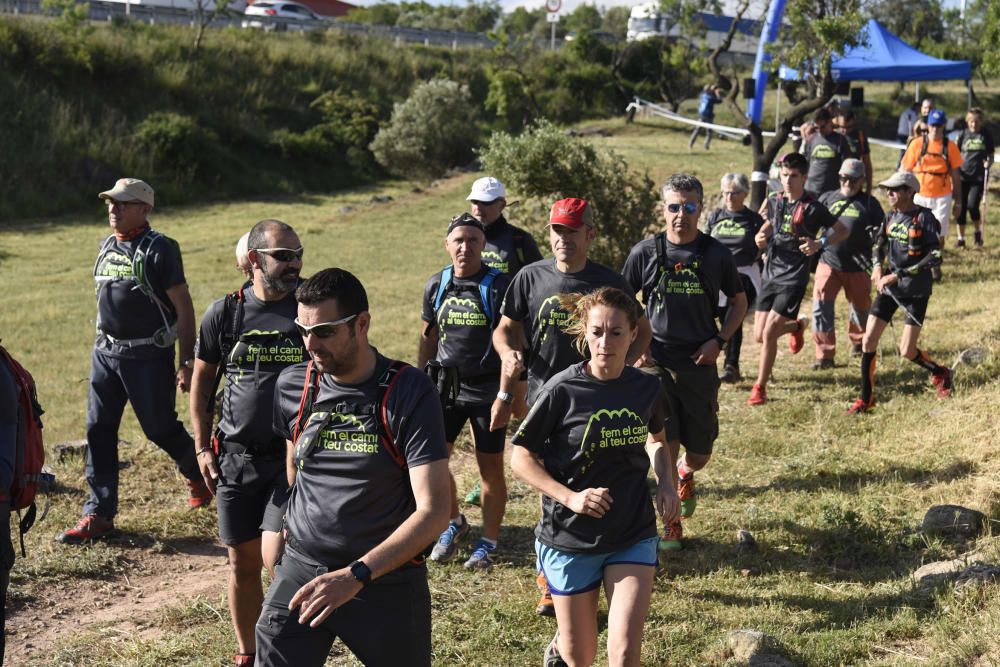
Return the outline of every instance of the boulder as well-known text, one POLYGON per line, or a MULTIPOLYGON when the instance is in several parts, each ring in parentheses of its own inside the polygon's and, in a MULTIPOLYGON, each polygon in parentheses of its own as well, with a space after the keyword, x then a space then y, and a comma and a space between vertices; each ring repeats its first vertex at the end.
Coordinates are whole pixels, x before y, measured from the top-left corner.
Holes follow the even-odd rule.
POLYGON ((979 536, 983 531, 986 524, 986 518, 984 514, 975 510, 956 505, 941 505, 931 507, 925 514, 922 524, 922 531, 929 535, 950 538, 973 538, 979 536))
POLYGON ((728 651, 736 661, 748 665, 753 658, 772 653, 778 645, 776 639, 762 632, 750 629, 739 629, 730 633, 727 639, 727 645, 728 651))
POLYGON ((970 587, 978 587, 989 584, 1000 582, 1000 567, 986 563, 977 563, 959 572, 955 579, 955 589, 962 589, 970 587))

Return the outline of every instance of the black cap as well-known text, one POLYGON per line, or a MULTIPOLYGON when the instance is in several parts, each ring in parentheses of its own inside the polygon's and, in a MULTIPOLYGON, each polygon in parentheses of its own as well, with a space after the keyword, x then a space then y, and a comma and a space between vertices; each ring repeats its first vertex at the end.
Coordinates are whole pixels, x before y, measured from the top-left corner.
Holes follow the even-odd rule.
POLYGON ((453 230, 459 227, 466 226, 471 226, 477 228, 485 234, 485 228, 481 222, 469 213, 466 212, 452 219, 448 227, 447 235, 450 235, 453 230))

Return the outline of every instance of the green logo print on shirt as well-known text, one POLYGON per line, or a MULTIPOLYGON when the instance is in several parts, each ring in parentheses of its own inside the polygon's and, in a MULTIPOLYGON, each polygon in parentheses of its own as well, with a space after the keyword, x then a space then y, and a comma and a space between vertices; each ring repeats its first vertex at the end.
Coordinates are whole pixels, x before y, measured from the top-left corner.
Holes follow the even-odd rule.
POLYGON ((443 302, 438 312, 438 328, 441 334, 441 340, 445 340, 447 336, 447 327, 483 327, 488 326, 487 318, 479 303, 473 299, 449 296, 443 302))
POLYGON ((581 467, 581 472, 585 472, 594 462, 602 450, 645 444, 647 438, 648 428, 640 416, 627 408, 611 410, 601 408, 589 418, 581 443, 581 452, 586 461, 581 467))

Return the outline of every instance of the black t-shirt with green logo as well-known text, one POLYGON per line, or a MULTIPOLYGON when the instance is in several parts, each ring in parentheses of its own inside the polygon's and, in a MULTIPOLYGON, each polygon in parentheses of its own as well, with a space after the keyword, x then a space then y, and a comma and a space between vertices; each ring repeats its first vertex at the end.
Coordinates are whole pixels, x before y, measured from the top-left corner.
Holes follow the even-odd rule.
POLYGON ((798 202, 787 202, 781 193, 769 196, 767 203, 767 219, 772 222, 772 238, 767 250, 768 257, 763 272, 763 281, 772 285, 804 287, 809 281, 812 258, 802 253, 799 247, 806 238, 815 239, 822 228, 831 228, 836 222, 827 209, 815 199, 802 204, 801 224, 797 225, 793 224, 798 202))
POLYGON ((582 359, 573 343, 573 338, 563 331, 570 314, 560 306, 558 295, 569 293, 587 294, 601 287, 615 287, 631 295, 628 285, 622 277, 611 269, 590 260, 580 272, 564 273, 557 268, 555 259, 544 259, 522 269, 513 279, 503 302, 502 315, 522 323, 529 342, 527 353, 529 387, 527 399, 530 406, 545 382, 554 375, 582 359))
POLYGON ((862 159, 863 155, 870 155, 870 146, 867 136, 860 130, 856 129, 843 135, 848 145, 848 157, 856 159, 862 159))
POLYGON ((499 321, 501 304, 510 281, 506 274, 497 275, 490 287, 493 319, 486 318, 479 285, 489 270, 485 266, 477 275, 467 278, 452 277, 452 287, 447 289, 436 313, 434 307, 443 272, 438 272, 427 281, 424 294, 422 320, 438 327, 438 345, 435 359, 444 366, 457 368, 462 381, 457 402, 472 405, 492 404, 499 388, 500 359, 492 346, 492 333, 499 321))
POLYGON ((482 257, 484 263, 490 267, 512 276, 525 266, 542 259, 542 255, 534 238, 526 231, 510 224, 502 216, 485 228, 486 242, 482 257))
MULTIPOLYGON (((876 239, 876 250, 881 249, 887 256, 889 268, 883 275, 913 266, 917 264, 932 252, 940 252, 940 242, 938 234, 939 224, 932 212, 924 207, 915 206, 912 210, 905 212, 891 211, 885 226, 876 239)), ((904 275, 899 276, 896 286, 892 288, 896 296, 917 297, 931 296, 932 288, 932 277, 929 269, 925 269, 912 276, 904 275)))
MULTIPOLYGON (((196 357, 210 364, 225 363, 225 381, 219 426, 224 441, 258 449, 272 449, 277 455, 285 452, 284 440, 273 433, 272 426, 274 388, 279 374, 287 367, 302 362, 306 357, 302 339, 294 325, 298 305, 293 293, 278 301, 262 301, 255 296, 250 285, 243 289, 243 316, 241 330, 227 359, 222 359, 222 335, 232 327, 232 312, 224 314, 224 299, 217 300, 208 307, 201 321, 196 357), (223 322, 228 315, 230 322, 223 322)), ((238 307, 234 299, 233 310, 238 307)))
POLYGON ((994 152, 994 143, 991 136, 984 132, 973 133, 966 129, 959 137, 958 144, 964 162, 960 168, 961 174, 967 179, 974 179, 983 180, 985 173, 984 161, 994 152))
POLYGON ((645 239, 633 247, 625 263, 622 274, 630 287, 630 295, 645 290, 647 285, 656 284, 650 295, 644 295, 645 311, 650 321, 653 338, 650 348, 654 358, 661 365, 673 367, 680 363, 692 364, 690 357, 700 346, 718 333, 715 316, 721 290, 729 299, 744 291, 732 254, 722 243, 699 232, 695 242, 679 245, 666 241, 667 270, 661 273, 660 261, 657 255, 655 238, 645 239), (706 239, 702 256, 698 259, 702 238, 706 239))
POLYGON ((580 515, 543 494, 543 513, 534 535, 542 543, 563 551, 605 553, 618 551, 656 535, 655 515, 647 483, 650 464, 645 448, 648 432, 659 432, 664 426, 659 380, 628 366, 618 379, 604 381, 596 379, 585 370, 585 362, 580 362, 555 375, 544 385, 530 411, 513 438, 513 443, 539 456, 547 472, 556 480, 574 491, 590 488, 608 488, 613 501, 610 510, 601 518, 580 515))
MULTIPOLYGON (((407 469, 448 458, 440 400, 436 389, 425 374, 413 368, 405 368, 396 380, 388 400, 388 424, 406 464, 406 468, 399 465, 380 442, 374 415, 337 414, 328 421, 315 449, 298 470, 286 514, 286 525, 293 540, 289 546, 303 555, 332 569, 346 566, 383 541, 416 510, 407 469)), ((278 378, 275 394, 273 429, 281 437, 289 441, 297 418, 306 371, 306 363, 287 368, 278 378)), ((328 374, 321 374, 317 402, 350 403, 369 406, 376 402, 379 379, 391 361, 376 351, 375 371, 369 379, 355 385, 339 384, 328 374)))
POLYGON ((839 189, 824 193, 819 200, 834 218, 840 221, 849 231, 848 238, 834 245, 828 246, 822 253, 820 261, 838 271, 847 272, 865 271, 871 255, 873 237, 884 224, 885 215, 881 205, 874 197, 862 192, 852 197, 845 197, 839 189), (859 259, 866 264, 859 263, 859 259))
POLYGON ((839 184, 838 179, 840 168, 844 159, 850 157, 848 141, 841 133, 833 132, 825 136, 816 131, 810 139, 805 152, 809 167, 805 189, 817 196, 822 193, 837 188, 839 184))
POLYGON ((95 266, 94 273, 97 286, 98 348, 115 356, 126 358, 148 358, 172 353, 172 348, 159 348, 152 345, 130 348, 112 346, 103 333, 122 340, 148 339, 165 326, 163 317, 157 305, 138 288, 138 282, 133 272, 132 258, 137 248, 142 248, 145 257, 141 268, 148 284, 165 309, 168 322, 175 323, 177 315, 167 293, 168 289, 186 283, 180 249, 175 240, 150 230, 129 241, 119 240, 112 236, 105 240, 95 266))
POLYGON ((757 213, 744 206, 742 210, 733 212, 723 207, 712 212, 707 223, 706 232, 730 250, 737 267, 749 266, 755 263, 760 259, 761 251, 756 245, 755 236, 763 224, 763 218, 757 213))

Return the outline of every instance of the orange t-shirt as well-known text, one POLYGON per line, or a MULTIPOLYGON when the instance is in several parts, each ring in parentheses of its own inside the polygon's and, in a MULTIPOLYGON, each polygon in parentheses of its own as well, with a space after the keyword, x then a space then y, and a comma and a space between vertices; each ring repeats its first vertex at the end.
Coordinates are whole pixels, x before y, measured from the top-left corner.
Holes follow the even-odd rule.
POLYGON ((900 166, 905 170, 913 172, 920 184, 920 195, 927 197, 938 197, 950 194, 952 190, 952 181, 948 162, 951 169, 959 168, 963 163, 960 151, 954 141, 948 140, 948 146, 949 162, 943 156, 943 141, 928 139, 927 151, 921 160, 920 156, 924 137, 917 137, 908 145, 900 166))

